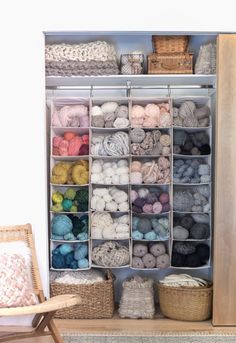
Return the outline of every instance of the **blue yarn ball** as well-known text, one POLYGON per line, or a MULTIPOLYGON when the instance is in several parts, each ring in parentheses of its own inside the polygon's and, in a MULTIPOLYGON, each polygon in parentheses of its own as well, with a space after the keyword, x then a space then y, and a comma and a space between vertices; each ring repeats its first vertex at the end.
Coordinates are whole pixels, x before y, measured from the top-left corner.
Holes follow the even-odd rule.
POLYGON ((140 240, 143 239, 143 234, 140 232, 136 230, 132 232, 132 238, 136 240, 140 240))
POLYGON ((83 232, 81 233, 76 237, 80 240, 87 240, 88 238, 88 234, 85 232, 83 232))
POLYGON ((73 233, 70 232, 65 235, 64 236, 64 240, 75 240, 75 235, 74 237, 73 233))
POLYGON ((68 199, 64 199, 62 202, 63 210, 67 212, 69 212, 73 204, 72 200, 68 199))
POLYGON ((65 238, 63 236, 55 235, 53 234, 51 235, 52 239, 58 240, 62 240, 65 238))
POLYGON ((149 232, 145 234, 144 233, 144 238, 148 240, 155 240, 156 239, 156 235, 154 231, 153 230, 149 232))
POLYGON ((88 259, 84 258, 82 260, 81 258, 78 262, 78 266, 80 269, 87 268, 89 267, 89 263, 88 259))
POLYGON ((65 262, 68 267, 69 267, 71 263, 74 259, 74 252, 73 251, 65 255, 65 262))
POLYGON ((52 259, 52 267, 56 269, 62 269, 66 268, 65 257, 59 253, 55 253, 57 254, 53 254, 52 259))
POLYGON ((52 232, 53 234, 63 236, 68 233, 72 231, 73 225, 71 220, 68 216, 64 215, 56 215, 52 220, 51 224, 52 232))
POLYGON ((63 243, 65 244, 60 245, 59 250, 62 255, 65 255, 73 251, 73 248, 71 244, 63 243))
POLYGON ((137 227, 139 222, 139 218, 134 216, 132 219, 132 228, 133 230, 137 230, 137 227))
POLYGON ((70 263, 70 267, 69 265, 70 269, 78 269, 78 262, 74 260, 70 263))
POLYGON ((87 244, 82 244, 79 248, 74 251, 74 259, 76 260, 80 260, 84 258, 88 255, 88 249, 87 244))

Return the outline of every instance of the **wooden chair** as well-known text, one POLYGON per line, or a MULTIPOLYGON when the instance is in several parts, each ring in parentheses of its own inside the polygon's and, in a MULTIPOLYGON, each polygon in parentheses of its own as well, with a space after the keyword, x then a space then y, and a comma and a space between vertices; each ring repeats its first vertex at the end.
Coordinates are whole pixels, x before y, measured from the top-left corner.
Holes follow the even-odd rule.
POLYGON ((0 317, 5 316, 35 315, 32 322, 32 329, 29 331, 22 332, 22 329, 16 332, 0 333, 0 342, 7 342, 12 340, 16 340, 51 335, 56 343, 63 343, 63 339, 55 325, 53 320, 53 316, 58 309, 60 309, 76 305, 81 303, 81 297, 74 295, 62 295, 53 297, 48 300, 45 298, 41 284, 35 249, 32 232, 30 223, 25 225, 21 225, 4 227, 0 227, 0 242, 7 242, 20 240, 26 242, 31 251, 32 257, 32 265, 31 269, 32 273, 32 280, 34 291, 39 300, 38 304, 32 306, 5 308, 0 308, 0 317))

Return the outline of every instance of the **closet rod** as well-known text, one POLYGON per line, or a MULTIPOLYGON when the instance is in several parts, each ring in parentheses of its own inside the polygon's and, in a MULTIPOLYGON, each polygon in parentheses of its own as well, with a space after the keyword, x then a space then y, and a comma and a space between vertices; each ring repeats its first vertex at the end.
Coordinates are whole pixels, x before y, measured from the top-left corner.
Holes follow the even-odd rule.
POLYGON ((123 90, 130 89, 215 89, 214 85, 176 85, 172 86, 172 85, 145 86, 138 86, 132 85, 129 87, 125 86, 74 86, 46 86, 47 91, 48 90, 91 90, 91 88, 94 90, 108 90, 115 89, 113 90, 120 89, 125 89, 123 90))

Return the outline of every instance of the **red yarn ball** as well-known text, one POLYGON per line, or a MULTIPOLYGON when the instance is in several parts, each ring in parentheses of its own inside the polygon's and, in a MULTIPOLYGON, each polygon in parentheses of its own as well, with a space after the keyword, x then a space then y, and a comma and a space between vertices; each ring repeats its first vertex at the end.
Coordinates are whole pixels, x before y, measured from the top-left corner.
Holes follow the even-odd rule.
POLYGON ((89 145, 88 144, 84 144, 80 147, 79 154, 80 155, 89 155, 89 145))

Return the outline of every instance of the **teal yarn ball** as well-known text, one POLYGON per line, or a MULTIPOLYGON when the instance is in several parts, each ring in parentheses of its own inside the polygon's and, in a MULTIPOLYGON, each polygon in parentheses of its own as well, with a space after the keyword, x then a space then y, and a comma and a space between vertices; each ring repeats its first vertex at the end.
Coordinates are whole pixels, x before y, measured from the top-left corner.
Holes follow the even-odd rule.
POLYGON ((78 239, 83 241, 84 240, 88 240, 88 234, 85 232, 80 233, 77 237, 78 239))
POLYGON ((87 258, 82 258, 84 259, 80 259, 78 262, 78 267, 81 269, 88 268, 89 266, 89 262, 87 258))
POLYGON ((79 248, 74 251, 74 259, 78 261, 84 258, 88 255, 88 248, 87 244, 82 244, 79 248))
POLYGON ((70 266, 70 269, 78 269, 78 265, 77 261, 73 260, 70 264, 69 268, 70 266))
POLYGON ((71 244, 65 243, 61 245, 60 244, 59 250, 60 254, 65 255, 73 251, 73 248, 71 244))
POLYGON ((65 238, 62 236, 52 234, 51 237, 52 239, 57 240, 62 240, 65 238))
POLYGON ((59 253, 57 253, 52 255, 52 267, 56 269, 61 269, 66 268, 66 266, 65 257, 59 253))
POLYGON ((149 233, 147 232, 151 231, 152 227, 150 220, 146 218, 140 218, 137 226, 137 230, 144 234, 149 233))
POLYGON ((148 240, 155 240, 157 238, 155 233, 153 230, 149 232, 145 234, 144 233, 144 238, 148 240))
POLYGON ((74 237, 73 233, 69 232, 71 233, 66 233, 68 234, 64 235, 64 240, 75 240, 75 235, 74 237))
POLYGON ((62 202, 63 210, 67 212, 69 212, 73 204, 72 200, 68 199, 64 199, 62 202))
POLYGON ((143 239, 143 234, 137 230, 136 230, 132 232, 132 238, 135 240, 139 240, 143 239))
POLYGON ((69 266, 70 268, 70 265, 74 259, 74 255, 73 251, 65 255, 65 262, 68 268, 69 266))
POLYGON ((68 216, 64 215, 57 215, 52 219, 51 224, 52 234, 63 236, 68 233, 72 231, 73 225, 71 220, 68 216))

